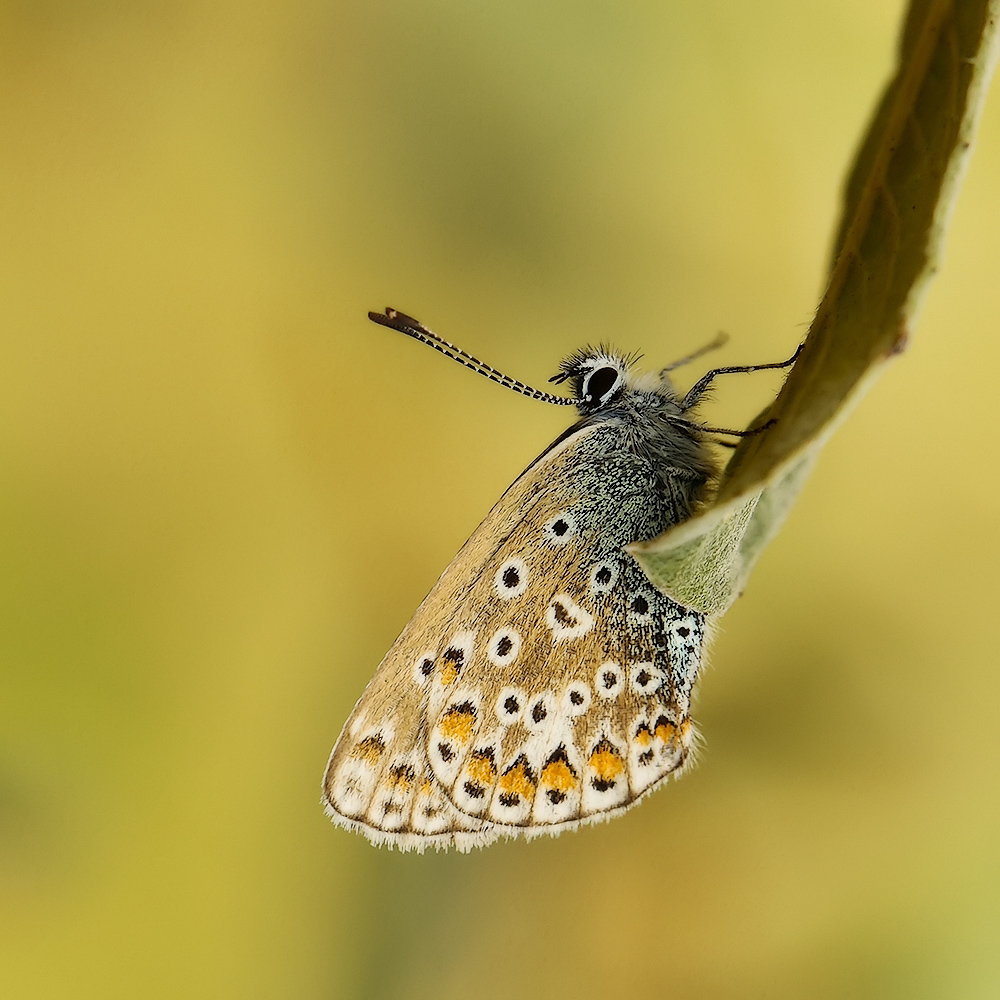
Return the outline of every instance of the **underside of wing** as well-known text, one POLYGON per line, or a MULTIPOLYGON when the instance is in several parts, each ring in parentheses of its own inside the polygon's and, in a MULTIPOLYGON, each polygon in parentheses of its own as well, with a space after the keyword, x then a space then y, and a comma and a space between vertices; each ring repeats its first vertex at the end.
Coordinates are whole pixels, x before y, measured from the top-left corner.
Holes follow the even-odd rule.
POLYGON ((429 847, 444 849, 452 847, 465 851, 491 843, 502 834, 494 826, 455 810, 434 777, 421 748, 404 755, 390 754, 381 733, 374 731, 354 741, 345 759, 328 772, 324 785, 324 805, 326 813, 337 825, 362 834, 375 844, 422 852, 429 847))
POLYGON ((655 590, 623 546, 661 530, 669 512, 649 466, 612 440, 603 451, 590 442, 590 454, 527 511, 483 569, 450 626, 445 655, 431 671, 427 705, 426 758, 454 808, 463 814, 528 836, 617 815, 687 762, 695 738, 688 710, 702 655, 705 619, 655 590), (460 652, 461 671, 449 669, 448 649, 460 652))
POLYGON ((324 782, 324 803, 331 818, 376 842, 421 850, 429 846, 468 849, 505 836, 532 836, 610 817, 628 808, 688 760, 695 736, 689 716, 690 697, 701 660, 705 619, 654 590, 624 546, 659 533, 675 515, 654 470, 605 424, 573 433, 534 465, 512 486, 441 577, 379 667, 334 748, 324 782))
POLYGON ((466 629, 468 667, 460 681, 432 686, 425 754, 432 770, 453 806, 466 816, 532 835, 607 818, 628 808, 669 775, 679 773, 689 759, 695 736, 689 713, 691 693, 701 660, 704 619, 651 590, 640 570, 622 553, 618 561, 605 556, 599 567, 613 567, 614 586, 604 594, 574 592, 577 572, 548 584, 537 597, 484 628, 466 629), (494 668, 502 647, 517 654, 499 677, 494 668))
MULTIPOLYGON (((489 586, 497 593, 518 594, 527 582, 518 577, 519 560, 509 561, 504 574, 497 574, 491 566, 524 516, 563 486, 560 457, 574 442, 568 438, 536 462, 508 491, 454 559, 387 654, 352 713, 331 754, 323 781, 323 805, 335 823, 364 834, 374 843, 419 850, 427 847, 468 849, 488 843, 505 833, 486 821, 455 809, 426 759, 427 710, 433 690, 447 680, 457 680, 472 661, 474 641, 454 625, 466 614, 484 572, 490 572, 489 586)), ((583 429, 574 439, 589 432, 583 429)))

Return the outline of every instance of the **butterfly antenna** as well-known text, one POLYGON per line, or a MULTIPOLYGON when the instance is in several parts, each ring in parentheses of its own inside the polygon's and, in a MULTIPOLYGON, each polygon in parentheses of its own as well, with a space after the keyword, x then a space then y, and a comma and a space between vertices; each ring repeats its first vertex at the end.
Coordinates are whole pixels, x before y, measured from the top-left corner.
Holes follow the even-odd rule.
POLYGON ((374 322, 404 334, 435 349, 446 356, 497 383, 531 398, 556 405, 575 405, 577 400, 542 391, 531 387, 497 370, 440 337, 417 320, 388 307, 384 313, 369 312, 367 317, 374 322))

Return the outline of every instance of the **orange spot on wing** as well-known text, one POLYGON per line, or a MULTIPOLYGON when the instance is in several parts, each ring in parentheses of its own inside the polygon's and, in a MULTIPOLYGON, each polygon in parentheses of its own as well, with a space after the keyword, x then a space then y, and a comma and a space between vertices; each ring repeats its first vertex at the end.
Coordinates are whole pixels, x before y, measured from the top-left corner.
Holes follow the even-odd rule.
POLYGON ((500 777, 499 788, 501 795, 519 795, 529 802, 533 800, 536 787, 536 783, 525 758, 521 757, 500 777))
POLYGON ((442 656, 438 676, 443 686, 451 685, 458 677, 465 665, 466 659, 465 649, 459 646, 452 646, 445 650, 442 656))
POLYGON ((625 766, 623 759, 615 747, 606 740, 602 740, 595 748, 589 759, 590 766, 595 772, 598 780, 611 783, 624 772, 625 766))
POLYGON ((467 702, 461 705, 451 707, 443 716, 439 725, 441 733, 447 738, 463 743, 467 743, 471 739, 476 716, 475 708, 467 702))
POLYGON ((404 764, 392 768, 390 775, 390 779, 396 786, 400 790, 406 791, 414 782, 416 776, 414 768, 410 765, 404 764))
POLYGON ((676 726, 665 718, 661 716, 657 721, 655 735, 665 743, 675 748, 689 746, 691 740, 692 728, 690 718, 686 717, 676 726))
POLYGON ((567 762, 561 759, 552 761, 543 768, 541 775, 541 783, 547 787, 563 792, 568 792, 574 790, 578 783, 577 777, 567 762))
POLYGON ((639 746, 644 747, 649 746, 653 741, 653 735, 649 728, 646 724, 642 724, 638 728, 635 735, 635 741, 639 746))
POLYGON ((351 751, 351 757, 360 759, 371 765, 376 765, 386 748, 383 740, 380 734, 376 734, 367 737, 360 741, 351 751))
POLYGON ((663 717, 657 720, 655 732, 656 737, 660 739, 665 743, 671 742, 674 738, 676 734, 676 727, 670 721, 663 717))
POLYGON ((468 775, 471 780, 487 786, 492 785, 496 778, 496 769, 491 751, 478 751, 471 755, 467 768, 468 775))

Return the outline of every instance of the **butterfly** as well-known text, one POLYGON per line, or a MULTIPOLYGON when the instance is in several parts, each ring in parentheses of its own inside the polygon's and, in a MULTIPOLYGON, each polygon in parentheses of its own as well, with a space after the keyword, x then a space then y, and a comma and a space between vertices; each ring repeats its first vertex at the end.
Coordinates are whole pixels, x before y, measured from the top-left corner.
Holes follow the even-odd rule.
POLYGON ((717 472, 710 436, 753 434, 703 426, 691 414, 717 375, 786 367, 794 362, 711 369, 682 397, 673 386, 668 373, 725 342, 721 338, 655 374, 635 374, 635 359, 604 346, 582 349, 564 360, 550 382, 570 384, 571 397, 533 389, 476 359, 407 315, 388 309, 369 318, 420 341, 504 386, 546 403, 575 406, 580 416, 507 490, 441 576, 376 670, 333 748, 323 781, 323 807, 334 823, 401 850, 454 847, 463 852, 503 837, 549 835, 621 814, 690 762, 697 737, 689 712, 706 640, 707 618, 654 588, 626 548, 692 516, 717 472))

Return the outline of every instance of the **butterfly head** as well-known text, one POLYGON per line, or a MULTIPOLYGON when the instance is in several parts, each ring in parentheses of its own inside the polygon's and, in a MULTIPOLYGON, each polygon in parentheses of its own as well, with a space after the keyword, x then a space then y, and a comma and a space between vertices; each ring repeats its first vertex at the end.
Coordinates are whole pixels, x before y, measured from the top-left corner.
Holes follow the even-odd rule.
POLYGON ((634 375, 631 370, 640 355, 619 353, 605 345, 583 348, 561 362, 559 372, 548 381, 559 384, 569 381, 572 390, 572 396, 564 396, 536 389, 490 366, 440 337, 417 320, 390 308, 383 313, 369 312, 370 319, 433 347, 441 353, 491 380, 531 398, 557 405, 575 405, 584 417, 609 413, 621 408, 638 411, 667 409, 679 414, 678 396, 666 372, 698 355, 694 355, 664 370, 658 378, 653 375, 634 375))
POLYGON ((586 416, 620 403, 636 382, 630 371, 638 357, 631 355, 622 355, 602 346, 598 348, 584 348, 565 359, 560 366, 560 372, 548 381, 560 384, 569 380, 576 406, 586 416))

